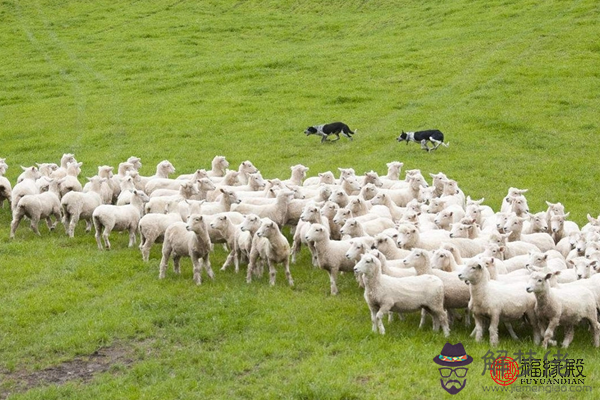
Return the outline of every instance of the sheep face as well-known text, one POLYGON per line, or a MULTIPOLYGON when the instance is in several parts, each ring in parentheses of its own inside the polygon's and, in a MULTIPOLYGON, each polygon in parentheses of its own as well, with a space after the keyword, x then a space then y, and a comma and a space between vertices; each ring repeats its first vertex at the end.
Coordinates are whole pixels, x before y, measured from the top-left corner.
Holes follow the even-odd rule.
POLYGON ((486 268, 481 264, 480 260, 469 260, 465 266, 458 276, 460 280, 464 281, 465 283, 476 284, 480 282, 485 277, 486 273, 489 280, 489 274, 486 268))
POLYGON ((380 269, 380 263, 378 259, 373 254, 367 253, 362 255, 360 261, 355 265, 354 270, 357 273, 361 273, 367 276, 373 276, 376 272, 379 267, 380 269))
POLYGON ((248 214, 244 216, 244 220, 240 226, 240 230, 244 232, 252 231, 256 231, 260 226, 261 222, 261 220, 257 215, 253 214, 248 214))
POLYGON ((320 224, 313 224, 307 232, 305 236, 305 240, 308 242, 313 242, 320 241, 324 239, 328 236, 328 234, 324 226, 320 224))
POLYGON ((200 214, 193 214, 188 217, 188 220, 186 226, 186 230, 198 234, 203 232, 206 231, 206 224, 202 215, 200 214))
POLYGON ((279 229, 277 225, 272 220, 266 219, 261 225, 256 234, 259 237, 270 237, 275 234, 279 232, 279 229))
POLYGON ((592 275, 596 273, 596 269, 599 263, 595 260, 591 260, 579 257, 576 258, 568 261, 569 265, 576 270, 578 280, 579 279, 589 279, 592 275))
POLYGON ((448 271, 450 270, 450 259, 451 255, 450 251, 443 249, 435 250, 431 258, 431 264, 432 268, 448 271))
POLYGON ((529 252, 529 258, 526 264, 527 269, 528 268, 533 267, 545 267, 547 264, 548 255, 543 253, 537 252, 529 252))
POLYGON ((425 250, 421 249, 413 249, 407 257, 402 260, 403 265, 408 268, 409 267, 414 267, 416 268, 420 266, 424 265, 424 263, 429 263, 429 256, 425 250))
POLYGON ((330 171, 326 171, 328 172, 320 173, 318 175, 320 184, 335 184, 335 179, 334 174, 330 171))
POLYGON ((526 290, 529 293, 547 293, 550 288, 549 280, 553 275, 552 273, 538 272, 533 272, 531 275, 527 285, 526 290))
POLYGON ((304 209, 299 219, 305 222, 312 221, 318 221, 320 217, 319 208, 314 205, 307 205, 304 209))
POLYGON ((368 250, 366 245, 363 242, 359 241, 350 241, 351 245, 348 251, 346 252, 345 257, 350 260, 359 260, 362 254, 365 254, 368 250))

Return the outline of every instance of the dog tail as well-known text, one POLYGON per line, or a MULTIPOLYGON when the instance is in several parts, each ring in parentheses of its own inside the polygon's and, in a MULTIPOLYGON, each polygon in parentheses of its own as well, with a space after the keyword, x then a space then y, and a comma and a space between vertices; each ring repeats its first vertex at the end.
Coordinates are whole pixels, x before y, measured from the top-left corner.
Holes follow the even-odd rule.
POLYGON ((358 132, 358 129, 356 129, 353 131, 349 130, 349 132, 350 134, 354 134, 358 132))

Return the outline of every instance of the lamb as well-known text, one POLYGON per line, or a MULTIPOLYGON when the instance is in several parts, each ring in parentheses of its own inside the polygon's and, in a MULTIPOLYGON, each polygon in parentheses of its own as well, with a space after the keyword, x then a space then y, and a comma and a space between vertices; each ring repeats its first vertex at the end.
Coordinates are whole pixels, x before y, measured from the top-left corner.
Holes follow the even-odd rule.
POLYGON ((4 209, 4 200, 8 200, 9 204, 11 202, 12 194, 12 187, 10 182, 4 175, 9 166, 3 161, 6 159, 0 159, 2 161, 0 164, 0 204, 4 209))
POLYGON ((386 218, 377 218, 373 220, 361 222, 355 218, 352 218, 347 220, 340 230, 343 239, 346 236, 353 237, 370 236, 374 236, 384 230, 395 226, 391 220, 386 218))
MULTIPOLYGON (((111 204, 113 200, 114 188, 115 183, 112 179, 113 175, 112 171, 114 167, 104 165, 98 167, 98 172, 97 176, 106 179, 102 184, 101 192, 101 196, 104 204, 111 204)), ((90 181, 83 188, 83 192, 88 192, 90 189, 90 181)))
POLYGON ((509 242, 521 241, 535 245, 539 249, 543 252, 554 249, 555 245, 554 241, 550 235, 546 233, 539 233, 523 234, 524 222, 528 219, 517 215, 513 213, 509 215, 503 230, 509 234, 508 239, 509 242))
POLYGON ((371 198, 371 204, 375 206, 376 205, 382 205, 387 207, 393 220, 397 221, 401 219, 406 211, 406 208, 397 206, 386 193, 378 192, 372 200, 371 198))
POLYGON ((292 170, 290 179, 283 181, 284 184, 289 184, 298 186, 302 186, 302 183, 306 176, 306 172, 310 169, 302 164, 298 164, 291 167, 290 166, 291 172, 292 170))
POLYGON ((224 212, 233 211, 238 211, 231 208, 233 204, 239 204, 241 201, 235 192, 225 189, 221 188, 220 190, 222 194, 221 198, 218 202, 214 202, 206 203, 202 204, 202 215, 212 215, 224 212))
POLYGON ((13 216, 11 224, 10 238, 13 239, 17 228, 23 217, 26 216, 31 220, 30 228, 40 237, 38 226, 40 219, 45 219, 49 230, 54 230, 58 222, 61 218, 61 208, 60 204, 58 184, 57 180, 44 177, 43 179, 47 179, 50 185, 48 191, 43 193, 26 195, 20 198, 13 210, 13 216), (52 223, 50 217, 54 216, 56 222, 52 223))
POLYGON ((404 207, 412 200, 418 198, 419 192, 420 187, 429 187, 425 180, 421 175, 417 175, 408 179, 408 187, 404 189, 388 189, 386 190, 382 189, 383 192, 388 194, 391 199, 397 206, 404 207))
POLYGON ((293 236, 293 242, 291 250, 291 262, 295 264, 297 255, 300 251, 303 243, 308 246, 312 256, 314 266, 317 266, 316 257, 316 251, 310 242, 306 241, 305 238, 307 232, 311 225, 318 222, 328 228, 328 220, 320 214, 320 209, 314 204, 309 203, 305 206, 293 236))
POLYGON ((543 211, 533 214, 527 214, 527 220, 522 232, 523 234, 540 233, 547 233, 549 232, 547 212, 543 211))
POLYGON ((302 186, 307 187, 321 185, 319 184, 335 185, 336 181, 334 175, 331 171, 329 171, 322 173, 318 173, 318 176, 314 177, 310 177, 305 179, 302 186))
POLYGON ((239 272, 239 263, 242 258, 249 260, 254 236, 260 227, 262 221, 256 214, 246 214, 241 224, 236 225, 235 249, 231 249, 229 254, 221 270, 224 271, 233 261, 235 266, 235 273, 239 272))
POLYGON ((83 190, 82 186, 77 177, 78 177, 81 171, 82 162, 69 163, 67 167, 66 176, 62 178, 58 181, 59 192, 61 199, 68 191, 77 191, 81 192, 83 190))
POLYGON ((72 238, 74 235, 75 228, 79 220, 82 219, 86 221, 86 232, 91 231, 92 221, 92 215, 94 210, 103 203, 101 196, 102 184, 107 179, 96 176, 88 179, 90 183, 89 192, 80 192, 72 191, 65 194, 61 200, 61 204, 63 215, 63 221, 67 235, 72 238))
POLYGON ((529 293, 534 293, 536 298, 535 311, 540 327, 540 333, 544 333, 542 345, 546 349, 554 334, 555 329, 559 324, 565 326, 565 332, 562 347, 567 348, 574 338, 574 326, 584 319, 589 321, 593 331, 593 339, 595 348, 600 346, 600 326, 598 322, 595 296, 590 290, 582 286, 563 286, 559 288, 550 287, 549 279, 553 277, 553 273, 541 272, 533 272, 526 290, 529 293))
POLYGON ((202 169, 198 169, 194 174, 192 174, 188 180, 184 180, 164 178, 154 178, 150 180, 146 183, 143 191, 149 195, 158 190, 178 190, 182 184, 186 182, 190 182, 194 183, 199 180, 204 178, 208 178, 206 171, 202 169))
MULTIPOLYGON (((66 153, 62 155, 61 160, 61 166, 55 170, 50 174, 50 178, 56 179, 60 179, 65 177, 67 173, 68 164, 71 163, 75 163, 76 161, 73 154, 67 153, 66 153)), ((16 181, 19 182, 19 180, 16 181)))
POLYGON ((451 231, 451 224, 460 222, 465 216, 465 212, 460 206, 456 205, 452 205, 447 207, 443 210, 437 213, 434 219, 435 225, 440 229, 451 231))
POLYGON ((162 178, 165 179, 169 177, 169 175, 175 172, 174 166, 167 160, 163 160, 157 164, 156 171, 155 175, 149 176, 141 176, 141 181, 140 183, 144 189, 150 180, 158 178, 162 178))
POLYGON ((166 270, 170 257, 173 257, 174 270, 176 274, 180 274, 180 261, 181 257, 190 257, 193 265, 193 280, 199 286, 202 282, 201 274, 203 267, 211 279, 214 279, 214 273, 212 269, 209 257, 211 246, 206 224, 202 215, 198 214, 191 214, 187 223, 181 222, 176 222, 170 225, 165 231, 160 266, 159 279, 164 279, 166 274, 166 270))
POLYGON ((458 277, 458 273, 445 271, 431 268, 430 255, 426 250, 420 249, 413 249, 409 255, 402 260, 406 268, 413 267, 418 275, 432 275, 440 278, 444 286, 444 300, 443 304, 445 309, 466 309, 470 299, 470 294, 468 286, 463 283, 458 277))
POLYGON ((529 259, 526 265, 526 268, 531 271, 535 271, 552 272, 561 271, 561 274, 557 276, 558 283, 566 283, 576 281, 578 278, 576 269, 567 269, 567 264, 562 258, 550 258, 548 253, 530 252, 529 255, 529 259))
POLYGON ((396 278, 384 275, 381 271, 381 263, 378 258, 368 253, 363 255, 354 268, 354 272, 364 274, 365 289, 364 296, 371 313, 372 330, 381 334, 385 334, 385 329, 382 320, 383 316, 389 312, 396 312, 401 313, 417 311, 423 308, 427 309, 434 316, 434 327, 440 324, 445 336, 449 336, 449 329, 447 315, 443 305, 444 295, 443 284, 439 278, 429 275, 400 278, 396 278))
POLYGON ((211 170, 207 172, 209 177, 224 177, 230 164, 229 163, 224 156, 215 156, 211 163, 211 170))
POLYGON ((132 176, 128 175, 120 180, 120 192, 117 199, 116 205, 123 205, 130 204, 131 194, 132 196, 132 191, 136 189, 136 187, 132 176))
MULTIPOLYGON (((164 213, 165 208, 167 204, 174 201, 178 201, 189 200, 195 197, 199 192, 198 187, 192 181, 182 182, 177 195, 173 195, 165 196, 160 196, 154 197, 150 196, 150 200, 148 202, 145 207, 145 213, 164 213)), ((211 184, 213 186, 203 186, 206 187, 215 187, 211 184)), ((201 187, 204 185, 200 183, 201 187)))
POLYGON ((128 247, 132 247, 136 242, 136 235, 139 221, 143 215, 144 203, 149 201, 148 195, 141 191, 135 190, 131 199, 131 204, 122 206, 102 204, 93 211, 92 216, 95 229, 95 238, 99 249, 102 250, 101 235, 108 250, 112 248, 109 240, 109 236, 112 230, 125 231, 129 231, 129 243, 128 247))
POLYGON ((526 254, 531 251, 539 251, 540 249, 536 246, 530 243, 520 241, 508 242, 508 238, 509 234, 491 233, 489 237, 489 242, 494 243, 499 245, 503 251, 502 256, 497 258, 506 260, 518 255, 526 254))
POLYGON ((501 318, 505 320, 520 320, 525 314, 533 328, 534 343, 539 345, 540 339, 536 316, 534 309, 536 302, 535 296, 525 291, 522 284, 508 284, 496 281, 490 280, 489 272, 478 259, 468 261, 458 278, 469 283, 470 297, 469 307, 475 319, 475 338, 477 342, 481 342, 483 335, 484 318, 490 317, 489 329, 491 346, 497 346, 499 342, 498 333, 498 325, 501 318))
POLYGON ((290 286, 294 285, 289 266, 290 247, 288 241, 280 231, 276 222, 265 217, 260 227, 254 236, 250 256, 246 279, 250 284, 252 275, 256 267, 256 262, 259 257, 269 265, 270 285, 274 287, 276 275, 275 264, 283 262, 287 279, 290 286))
POLYGON ((310 228, 306 234, 305 240, 313 243, 317 256, 317 263, 320 268, 326 270, 330 277, 330 287, 331 295, 338 295, 338 290, 336 282, 339 271, 352 272, 355 262, 344 257, 351 245, 350 241, 343 241, 333 240, 329 238, 329 231, 324 225, 315 223, 310 228))
POLYGON ((19 180, 12 190, 10 204, 11 202, 11 211, 14 213, 16 207, 19 201, 23 196, 33 194, 38 194, 39 190, 36 185, 35 181, 41 177, 41 176, 37 167, 33 166, 29 167, 25 167, 21 166, 24 172, 19 176, 22 178, 20 182, 19 180))
POLYGON ((409 250, 399 249, 396 245, 393 238, 389 236, 384 233, 379 233, 374 237, 374 241, 373 248, 378 250, 385 256, 387 260, 399 260, 405 258, 410 252, 409 250))
POLYGON ((339 207, 335 202, 327 201, 321 208, 321 215, 326 218, 328 222, 327 226, 330 232, 330 238, 334 240, 338 240, 342 238, 341 237, 340 230, 341 226, 335 224, 333 220, 337 214, 339 207))
POLYGON ((41 176, 51 177, 51 174, 59 168, 57 164, 53 163, 36 163, 37 166, 39 170, 41 176))
POLYGON ((456 181, 451 179, 447 179, 442 182, 444 182, 444 186, 442 194, 440 198, 444 203, 446 207, 454 205, 459 206, 463 211, 465 208, 465 198, 464 193, 460 190, 456 181))
POLYGON ((386 218, 391 220, 392 216, 389 208, 383 205, 373 205, 369 202, 364 200, 359 197, 350 199, 347 209, 351 212, 353 217, 356 217, 368 214, 368 213, 378 215, 379 217, 386 218))
POLYGON ((252 213, 257 215, 262 218, 268 218, 276 222, 280 227, 284 225, 287 219, 287 211, 288 205, 294 196, 294 192, 286 189, 287 190, 281 190, 277 195, 277 200, 276 204, 258 205, 240 203, 231 207, 232 211, 236 211, 243 214, 247 214, 252 213))
POLYGON ((370 172, 366 172, 364 175, 361 185, 363 187, 368 184, 372 184, 377 187, 383 187, 383 182, 375 171, 371 170, 370 172))
POLYGON ((161 214, 153 213, 144 215, 139 221, 138 226, 140 237, 140 243, 139 248, 141 252, 143 261, 147 262, 149 259, 150 251, 153 244, 162 237, 164 238, 164 235, 168 227, 175 222, 182 222, 181 216, 175 208, 177 201, 173 201, 167 205, 165 214, 161 214))
POLYGON ((247 160, 239 164, 238 171, 238 179, 241 184, 244 185, 248 184, 248 182, 249 174, 258 172, 258 169, 248 160, 247 160))
POLYGON ((575 232, 579 232, 579 228, 574 222, 565 220, 570 214, 570 212, 562 215, 556 214, 551 216, 550 221, 550 226, 552 237, 557 245, 560 240, 567 236, 571 233, 575 232))
POLYGON ((407 225, 400 225, 398 228, 399 235, 397 243, 398 247, 410 250, 415 247, 427 250, 435 250, 444 242, 453 244, 459 248, 461 257, 472 257, 480 253, 484 250, 484 245, 480 242, 475 240, 459 238, 450 238, 448 232, 439 230, 424 232, 422 235, 416 227, 407 225))

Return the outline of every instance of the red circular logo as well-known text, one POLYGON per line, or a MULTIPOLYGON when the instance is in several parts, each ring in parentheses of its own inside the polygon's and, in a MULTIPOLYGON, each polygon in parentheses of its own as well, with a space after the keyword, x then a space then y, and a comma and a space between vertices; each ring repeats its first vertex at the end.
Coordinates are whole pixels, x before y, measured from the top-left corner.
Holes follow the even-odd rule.
POLYGON ((500 357, 494 361, 490 368, 490 373, 493 380, 500 385, 504 386, 508 386, 516 381, 519 375, 519 368, 518 363, 511 358, 507 357, 500 357))

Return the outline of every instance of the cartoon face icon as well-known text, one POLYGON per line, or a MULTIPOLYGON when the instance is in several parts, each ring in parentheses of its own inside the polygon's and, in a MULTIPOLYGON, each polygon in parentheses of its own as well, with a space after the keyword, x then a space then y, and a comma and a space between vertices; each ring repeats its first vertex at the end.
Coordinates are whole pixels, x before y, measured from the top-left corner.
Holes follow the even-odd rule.
POLYGON ((468 369, 463 366, 470 364, 473 360, 471 356, 467 355, 462 343, 458 343, 454 345, 446 343, 443 348, 441 353, 432 360, 440 366, 439 371, 441 377, 440 381, 442 388, 452 395, 459 393, 466 386, 466 377, 468 369))

